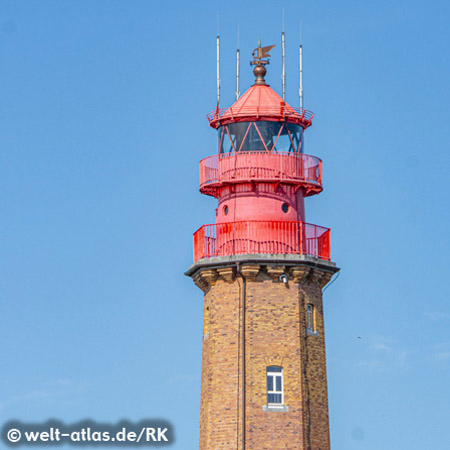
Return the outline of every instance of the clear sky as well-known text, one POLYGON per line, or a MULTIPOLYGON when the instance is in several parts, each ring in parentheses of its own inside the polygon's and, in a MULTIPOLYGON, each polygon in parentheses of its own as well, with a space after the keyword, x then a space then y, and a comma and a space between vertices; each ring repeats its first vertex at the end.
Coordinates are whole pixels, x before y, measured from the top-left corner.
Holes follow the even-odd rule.
POLYGON ((216 107, 215 51, 218 9, 222 42, 222 107, 234 102, 236 30, 240 25, 241 92, 253 82, 248 60, 260 36, 264 45, 276 44, 266 79, 276 91, 281 92, 281 11, 284 6, 287 47, 287 101, 298 107, 298 49, 300 20, 303 27, 305 106, 317 115, 306 135, 306 152, 323 158, 325 192, 306 201, 307 222, 332 228, 332 256, 343 272, 325 292, 325 306, 332 450, 444 450, 449 448, 450 387, 449 224, 450 63, 448 58, 450 2, 446 1, 271 1, 245 2, 120 0, 0 0, 0 420, 43 421, 53 417, 68 422, 89 418, 101 421, 162 417, 174 422, 177 438, 173 450, 193 450, 198 444, 201 356, 202 293, 183 273, 192 262, 192 233, 202 224, 214 222, 215 200, 198 193, 198 161, 216 151, 216 138, 204 115, 216 107))

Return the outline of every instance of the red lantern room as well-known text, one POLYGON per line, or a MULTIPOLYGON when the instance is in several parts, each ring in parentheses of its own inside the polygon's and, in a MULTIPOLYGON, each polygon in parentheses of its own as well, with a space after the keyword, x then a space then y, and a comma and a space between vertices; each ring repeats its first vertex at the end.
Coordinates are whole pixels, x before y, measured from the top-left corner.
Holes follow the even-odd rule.
POLYGON ((330 260, 330 244, 329 229, 306 223, 304 203, 305 197, 320 193, 322 189, 322 163, 319 158, 303 153, 304 132, 312 123, 313 113, 290 106, 265 82, 266 67, 260 51, 252 62, 254 66, 255 83, 229 108, 215 110, 207 115, 211 127, 217 130, 217 154, 204 158, 200 163, 200 192, 218 198, 215 224, 202 226, 194 235, 194 262, 204 258, 241 254, 303 254, 326 260, 330 260))

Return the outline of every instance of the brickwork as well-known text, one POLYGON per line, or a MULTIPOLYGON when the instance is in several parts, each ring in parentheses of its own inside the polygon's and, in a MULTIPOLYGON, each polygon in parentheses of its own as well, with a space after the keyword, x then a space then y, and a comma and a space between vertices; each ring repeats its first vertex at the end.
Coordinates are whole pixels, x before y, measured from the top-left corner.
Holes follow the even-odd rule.
POLYGON ((204 311, 202 381, 200 427, 200 450, 330 450, 322 295, 321 288, 329 281, 333 272, 304 265, 278 266, 267 264, 246 264, 239 267, 229 265, 214 270, 199 269, 194 276, 194 281, 205 292, 204 311), (267 410, 266 371, 267 366, 282 366, 284 379, 284 410, 267 410), (310 302, 315 308, 315 324, 317 335, 309 335, 306 331, 306 306, 310 302), (245 448, 242 441, 244 416, 245 420, 245 448), (285 273, 289 282, 283 283, 279 277, 285 273), (244 378, 245 382, 245 409, 243 398, 244 378))

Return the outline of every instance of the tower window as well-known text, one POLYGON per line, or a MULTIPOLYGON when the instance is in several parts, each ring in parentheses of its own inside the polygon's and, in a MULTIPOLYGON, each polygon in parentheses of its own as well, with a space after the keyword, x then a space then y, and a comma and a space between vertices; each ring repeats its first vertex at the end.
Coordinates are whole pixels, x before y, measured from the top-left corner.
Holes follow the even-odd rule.
POLYGON ((227 215, 229 211, 229 209, 227 205, 225 205, 223 209, 224 215, 227 215))
POLYGON ((283 405, 283 372, 282 367, 274 366, 270 366, 266 368, 267 390, 267 405, 271 406, 283 405))
POLYGON ((289 205, 287 203, 283 203, 281 208, 284 213, 288 213, 289 209, 289 205))
POLYGON ((306 317, 306 330, 307 334, 312 335, 318 335, 316 328, 315 314, 316 314, 315 308, 313 304, 307 304, 306 317))

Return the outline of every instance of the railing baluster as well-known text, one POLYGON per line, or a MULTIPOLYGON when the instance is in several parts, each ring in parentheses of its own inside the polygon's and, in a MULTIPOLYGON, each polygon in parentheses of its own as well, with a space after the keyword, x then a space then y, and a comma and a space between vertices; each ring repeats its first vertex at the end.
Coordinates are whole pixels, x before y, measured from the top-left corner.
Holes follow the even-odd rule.
MULTIPOLYGON (((215 155, 205 158, 200 161, 200 189, 205 188, 211 184, 224 183, 232 181, 237 182, 249 180, 275 182, 281 179, 291 180, 295 180, 299 183, 306 183, 310 185, 322 187, 322 176, 321 163, 320 159, 309 155, 278 152, 242 152, 238 153, 215 155)), ((209 189, 207 193, 212 192, 209 189)))
POLYGON ((194 251, 194 262, 200 259, 216 256, 224 256, 243 253, 251 254, 256 253, 306 254, 317 258, 330 260, 330 229, 300 222, 264 221, 247 221, 245 222, 235 222, 204 225, 195 232, 193 237, 194 251))

